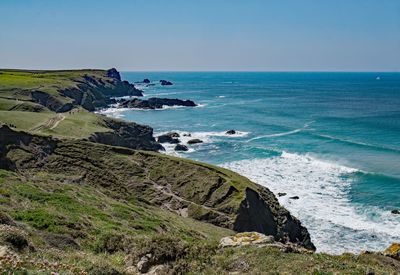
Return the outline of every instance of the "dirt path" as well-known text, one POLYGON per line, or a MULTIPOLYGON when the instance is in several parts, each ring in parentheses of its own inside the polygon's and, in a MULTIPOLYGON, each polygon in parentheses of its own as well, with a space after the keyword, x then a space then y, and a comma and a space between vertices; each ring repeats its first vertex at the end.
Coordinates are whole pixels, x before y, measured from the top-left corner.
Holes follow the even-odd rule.
POLYGON ((31 129, 31 131, 40 131, 48 129, 52 129, 56 128, 61 121, 65 119, 65 116, 61 114, 57 114, 56 116, 49 119, 45 122, 31 129))

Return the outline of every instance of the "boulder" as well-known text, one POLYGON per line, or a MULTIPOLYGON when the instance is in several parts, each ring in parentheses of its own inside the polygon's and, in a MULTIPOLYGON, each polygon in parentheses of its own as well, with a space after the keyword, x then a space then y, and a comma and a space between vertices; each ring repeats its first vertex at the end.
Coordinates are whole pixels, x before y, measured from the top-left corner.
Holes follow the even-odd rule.
POLYGON ((167 136, 162 135, 157 138, 157 141, 160 143, 166 143, 177 144, 181 141, 178 139, 167 136))
POLYGON ((175 132, 170 132, 165 135, 168 135, 174 138, 179 138, 180 137, 179 133, 175 132))
POLYGON ((160 143, 167 143, 176 144, 180 143, 180 142, 179 138, 178 140, 179 134, 175 132, 171 132, 169 133, 168 133, 158 136, 157 141, 160 143))
POLYGON ((146 80, 145 78, 142 82, 146 84, 149 84, 150 82, 150 80, 146 78, 146 80))
POLYGON ((144 273, 148 272, 152 264, 152 254, 146 254, 145 256, 141 257, 141 258, 137 264, 137 268, 139 272, 144 273))
POLYGON ((190 133, 186 133, 182 135, 186 137, 191 137, 191 134, 190 133))
POLYGON ((398 260, 400 260, 400 243, 393 243, 385 250, 383 254, 386 256, 388 256, 398 260))
POLYGON ((289 197, 289 199, 298 200, 299 198, 299 196, 291 196, 293 197, 289 197))
POLYGON ((48 233, 43 236, 43 239, 51 246, 64 251, 67 250, 71 249, 72 250, 76 250, 80 249, 80 247, 78 243, 71 237, 67 235, 58 234, 54 234, 48 233))
POLYGON ((188 151, 188 147, 184 145, 180 144, 177 144, 174 149, 176 151, 188 151))
POLYGON ((400 210, 395 209, 390 212, 393 214, 397 214, 395 215, 400 214, 400 210))
POLYGON ((287 194, 288 193, 280 192, 276 194, 278 195, 278 197, 286 196, 287 194))
POLYGON ((221 248, 228 247, 242 246, 249 245, 259 245, 263 244, 272 243, 274 242, 274 238, 273 236, 269 236, 256 232, 243 232, 237 234, 233 236, 225 237, 221 239, 219 245, 221 248))
POLYGON ((229 130, 225 133, 228 135, 232 135, 236 134, 236 131, 232 129, 233 130, 229 130))
POLYGON ((199 139, 192 139, 187 142, 189 144, 194 144, 203 143, 203 141, 199 139))
POLYGON ((161 85, 165 86, 166 85, 173 85, 173 83, 169 81, 165 80, 160 80, 161 85))

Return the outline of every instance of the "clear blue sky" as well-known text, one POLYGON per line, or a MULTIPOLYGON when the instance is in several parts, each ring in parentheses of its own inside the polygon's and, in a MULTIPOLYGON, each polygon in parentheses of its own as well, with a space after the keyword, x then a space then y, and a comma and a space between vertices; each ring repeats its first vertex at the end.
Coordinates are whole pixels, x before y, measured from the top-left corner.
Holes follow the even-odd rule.
POLYGON ((92 0, 69 1, 47 0, 0 0, 0 68, 39 68, 46 69, 69 68, 104 68, 115 67, 121 70, 231 70, 302 71, 400 71, 400 0, 216 0, 125 0, 112 1, 92 0))

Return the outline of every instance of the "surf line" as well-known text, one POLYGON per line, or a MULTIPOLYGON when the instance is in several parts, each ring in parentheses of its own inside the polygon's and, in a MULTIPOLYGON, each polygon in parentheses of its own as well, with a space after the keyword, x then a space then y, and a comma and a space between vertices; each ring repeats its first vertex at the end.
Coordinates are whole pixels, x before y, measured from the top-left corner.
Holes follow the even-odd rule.
POLYGON ((277 137, 289 135, 297 133, 307 129, 311 124, 315 122, 316 121, 313 121, 305 123, 303 127, 301 128, 296 129, 291 131, 279 133, 272 134, 259 136, 257 137, 252 138, 244 142, 249 142, 260 139, 265 138, 277 137))

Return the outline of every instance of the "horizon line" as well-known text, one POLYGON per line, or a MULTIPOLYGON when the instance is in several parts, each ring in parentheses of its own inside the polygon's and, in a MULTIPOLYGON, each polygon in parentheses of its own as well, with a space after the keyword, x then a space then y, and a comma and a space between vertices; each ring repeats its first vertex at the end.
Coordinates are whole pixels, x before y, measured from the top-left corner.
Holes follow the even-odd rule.
POLYGON ((91 67, 81 68, 83 67, 70 69, 66 68, 49 69, 25 68, 14 68, 9 67, 5 68, 0 68, 0 70, 25 70, 48 71, 52 71, 75 70, 107 70, 113 68, 117 69, 120 72, 129 72, 160 73, 166 72, 177 73, 193 73, 197 72, 202 73, 255 73, 313 73, 400 73, 400 69, 398 70, 373 70, 369 71, 355 70, 162 70, 164 69, 158 70, 149 69, 151 70, 143 69, 144 70, 119 69, 115 67, 105 68, 89 68, 91 67))

